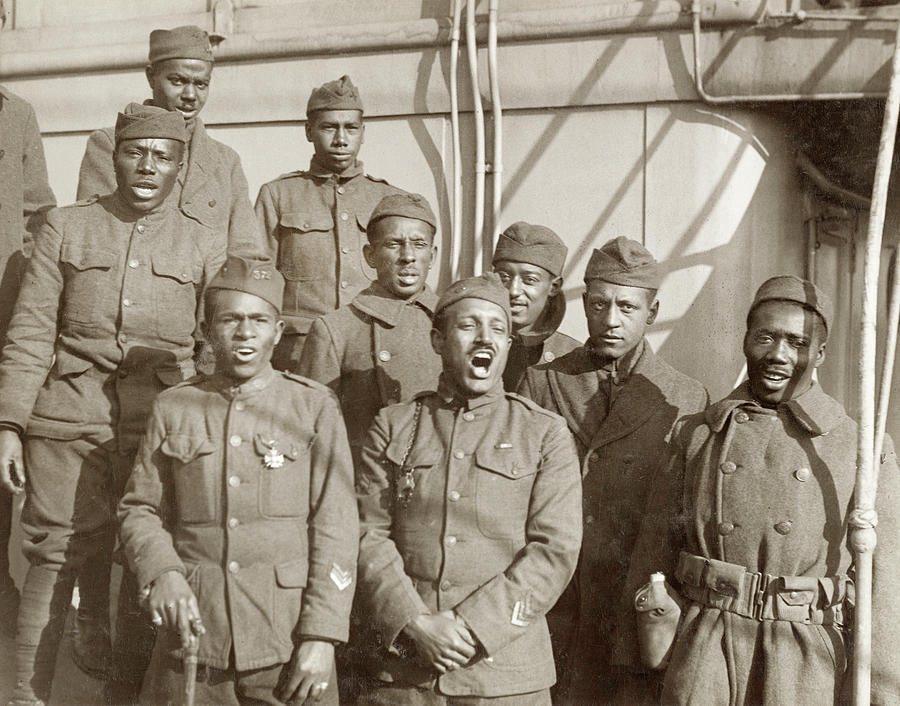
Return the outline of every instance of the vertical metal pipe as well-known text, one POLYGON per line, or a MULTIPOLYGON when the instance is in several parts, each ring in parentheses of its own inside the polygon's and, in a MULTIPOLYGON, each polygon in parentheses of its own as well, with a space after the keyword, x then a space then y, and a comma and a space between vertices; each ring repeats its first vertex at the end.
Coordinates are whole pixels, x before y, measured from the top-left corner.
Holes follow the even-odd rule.
MULTIPOLYGON (((872 557, 877 541, 876 532, 875 496, 877 483, 875 450, 875 379, 877 300, 882 235, 900 101, 900 23, 898 21, 888 96, 886 102, 876 167, 865 251, 862 312, 860 328, 861 347, 859 365, 859 432, 857 450, 857 475, 854 495, 855 507, 850 517, 850 544, 855 556, 856 580, 856 599, 854 632, 853 699, 856 706, 869 706, 871 697, 872 557)), ((890 649, 886 644, 881 649, 890 649)))
POLYGON ((473 221, 473 274, 481 274, 484 255, 483 229, 485 186, 485 140, 484 117, 478 78, 476 31, 476 10, 477 0, 467 0, 466 15, 466 41, 474 111, 476 153, 475 158, 475 199, 473 221))
POLYGON ((895 246, 893 254, 891 267, 892 279, 888 308, 888 325, 885 355, 883 364, 876 419, 874 462, 877 477, 885 434, 894 366, 896 355, 898 331, 900 327, 900 246, 895 246))
POLYGON ((462 246, 462 200, 463 196, 458 94, 458 63, 461 17, 464 0, 453 0, 453 19, 451 31, 450 56, 450 78, 451 134, 453 162, 452 206, 450 248, 450 282, 456 281, 460 275, 460 258, 462 246))
POLYGON ((486 253, 485 269, 489 269, 492 256, 500 228, 500 220, 502 208, 502 174, 503 170, 502 161, 502 107, 500 91, 497 52, 498 39, 497 34, 497 20, 499 0, 489 0, 488 29, 488 61, 493 125, 492 168, 492 215, 490 223, 491 241, 490 252, 486 253))

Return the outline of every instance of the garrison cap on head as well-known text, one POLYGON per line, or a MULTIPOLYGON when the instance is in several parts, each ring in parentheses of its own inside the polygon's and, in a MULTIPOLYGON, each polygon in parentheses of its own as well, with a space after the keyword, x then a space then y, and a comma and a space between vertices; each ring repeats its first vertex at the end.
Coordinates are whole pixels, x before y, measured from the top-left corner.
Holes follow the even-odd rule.
POLYGON ((585 283, 597 279, 616 285, 637 287, 654 290, 658 289, 661 281, 658 263, 650 252, 639 243, 623 236, 619 236, 603 245, 600 249, 595 249, 586 268, 584 279, 585 283))
POLYGON ((308 117, 315 112, 325 110, 356 110, 363 111, 363 106, 358 91, 349 76, 345 75, 339 79, 328 82, 317 88, 313 89, 307 104, 306 113, 308 117))
POLYGON ((183 117, 178 111, 169 111, 159 107, 137 103, 130 103, 118 116, 115 128, 115 144, 125 140, 146 138, 167 139, 173 139, 184 143, 187 139, 186 129, 183 117))
POLYGON ((469 298, 476 298, 485 300, 496 304, 504 310, 508 323, 511 319, 511 313, 508 290, 504 286, 499 276, 492 272, 461 280, 450 285, 440 297, 435 308, 435 315, 458 301, 469 298))
POLYGON ((149 61, 151 65, 168 59, 196 59, 213 62, 214 58, 208 33, 197 26, 190 25, 177 27, 171 30, 159 29, 153 30, 150 35, 149 48, 149 61))
POLYGON ((509 261, 532 264, 543 268, 555 277, 561 275, 567 254, 567 247, 555 232, 545 226, 528 224, 520 221, 509 226, 499 237, 492 261, 495 264, 501 261, 509 261))
POLYGON ((830 297, 812 282, 792 275, 779 275, 766 280, 757 291, 748 313, 748 322, 750 315, 759 304, 766 301, 777 300, 794 302, 819 314, 823 320, 827 331, 830 327, 833 314, 833 307, 830 297))
POLYGON ((370 215, 368 223, 367 230, 377 221, 388 216, 396 216, 424 221, 436 231, 437 225, 435 216, 426 198, 420 194, 408 193, 395 193, 383 197, 378 203, 370 215))
POLYGON ((257 296, 273 305, 279 313, 281 313, 284 287, 284 280, 272 261, 253 260, 233 255, 229 255, 224 265, 211 281, 206 291, 207 297, 211 291, 222 289, 243 292, 257 296))

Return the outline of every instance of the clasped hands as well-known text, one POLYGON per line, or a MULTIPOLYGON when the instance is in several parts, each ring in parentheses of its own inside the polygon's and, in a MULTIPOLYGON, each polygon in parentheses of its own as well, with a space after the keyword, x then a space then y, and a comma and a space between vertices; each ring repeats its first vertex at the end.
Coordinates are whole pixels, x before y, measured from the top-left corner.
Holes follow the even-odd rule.
POLYGON ((415 644, 420 655, 436 670, 441 674, 468 665, 477 654, 479 647, 478 641, 461 617, 449 610, 433 614, 421 614, 412 619, 404 628, 404 632, 415 644))

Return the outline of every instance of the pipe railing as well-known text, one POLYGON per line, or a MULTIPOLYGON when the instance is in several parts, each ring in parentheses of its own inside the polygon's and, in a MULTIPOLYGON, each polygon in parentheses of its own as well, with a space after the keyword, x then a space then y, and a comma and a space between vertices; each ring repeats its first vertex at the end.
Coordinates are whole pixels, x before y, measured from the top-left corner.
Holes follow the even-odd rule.
POLYGON ((485 180, 485 137, 484 116, 478 76, 477 41, 476 36, 476 10, 477 0, 467 0, 466 13, 466 40, 472 97, 475 134, 475 182, 473 228, 473 272, 476 276, 481 273, 485 257, 483 233, 484 222, 485 180))
MULTIPOLYGON (((860 324, 859 393, 859 421, 857 451, 857 473, 854 494, 855 506, 849 517, 849 543, 854 554, 856 593, 853 633, 853 699, 856 706, 869 706, 871 698, 871 654, 873 554, 877 543, 877 516, 875 505, 880 454, 876 456, 876 419, 875 410, 876 370, 876 333, 881 247, 900 102, 900 21, 896 29, 890 81, 879 144, 865 249, 862 312, 860 324)), ((890 649, 890 645, 883 645, 882 649, 890 649)), ((882 373, 890 375, 886 368, 882 373)))
POLYGON ((458 92, 458 63, 461 17, 464 0, 453 0, 453 17, 450 38, 450 72, 449 85, 451 113, 451 136, 453 159, 453 171, 450 258, 450 282, 456 281, 460 274, 460 261, 462 245, 462 198, 463 194, 462 183, 462 167, 460 137, 458 92))

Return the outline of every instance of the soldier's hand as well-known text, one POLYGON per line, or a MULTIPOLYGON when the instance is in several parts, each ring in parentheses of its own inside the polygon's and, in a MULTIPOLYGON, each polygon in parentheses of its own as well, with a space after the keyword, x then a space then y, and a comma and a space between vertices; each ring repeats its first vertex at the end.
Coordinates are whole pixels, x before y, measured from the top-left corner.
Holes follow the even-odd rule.
POLYGON ((444 611, 434 614, 422 614, 413 619, 405 626, 404 631, 415 643, 421 655, 441 674, 465 665, 475 656, 477 649, 477 642, 462 619, 458 618, 452 611, 444 611))
POLYGON ((8 492, 15 494, 23 493, 25 482, 25 473, 22 449, 22 443, 18 433, 10 429, 0 429, 0 486, 8 492))
POLYGON ((328 688, 334 660, 334 647, 330 642, 314 640, 304 640, 294 650, 291 661, 273 693, 281 702, 302 704, 307 698, 318 701, 328 688))
POLYGON ((168 571, 157 578, 151 586, 147 602, 152 622, 157 625, 162 625, 179 633, 183 650, 187 649, 192 635, 200 636, 206 632, 200 618, 198 604, 190 587, 182 574, 175 571, 168 571))

